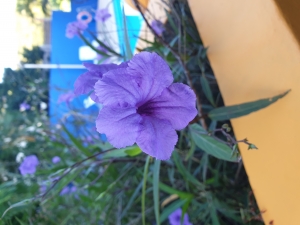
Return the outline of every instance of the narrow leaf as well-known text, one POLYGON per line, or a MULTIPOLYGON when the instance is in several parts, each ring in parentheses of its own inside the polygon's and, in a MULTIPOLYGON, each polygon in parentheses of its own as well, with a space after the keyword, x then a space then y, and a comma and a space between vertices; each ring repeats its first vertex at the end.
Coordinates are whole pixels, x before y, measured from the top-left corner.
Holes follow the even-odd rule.
POLYGON ((253 112, 257 111, 266 107, 272 104, 281 98, 282 98, 290 92, 290 90, 289 90, 284 93, 271 98, 268 98, 255 101, 231 106, 227 106, 214 109, 209 112, 208 115, 212 120, 223 121, 223 120, 227 120, 239 117, 244 116, 253 112))
POLYGON ((64 125, 62 127, 63 129, 66 133, 75 147, 80 151, 86 156, 88 156, 88 157, 92 155, 91 152, 89 152, 87 148, 86 148, 82 145, 81 141, 71 134, 64 125))
POLYGON ((205 75, 201 76, 200 78, 202 89, 206 97, 213 106, 216 106, 214 101, 212 92, 208 81, 206 77, 205 76, 205 75))
POLYGON ((123 56, 112 49, 103 42, 98 39, 92 32, 88 31, 89 33, 99 45, 103 47, 109 52, 113 54, 118 57, 123 57, 123 56))
POLYGON ((220 159, 233 162, 237 162, 238 160, 237 156, 232 156, 232 150, 230 147, 223 143, 207 135, 205 131, 201 126, 197 124, 194 124, 189 126, 190 131, 193 139, 196 145, 201 149, 207 153, 219 159, 220 159))

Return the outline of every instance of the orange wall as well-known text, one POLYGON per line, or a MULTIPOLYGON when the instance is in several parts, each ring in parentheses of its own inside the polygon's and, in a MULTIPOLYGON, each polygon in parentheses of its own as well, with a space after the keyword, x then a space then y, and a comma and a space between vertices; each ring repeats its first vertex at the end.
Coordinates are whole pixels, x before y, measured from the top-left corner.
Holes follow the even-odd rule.
MULTIPOLYGON (((265 109, 247 116, 232 120, 232 123, 237 139, 242 139, 246 137, 257 146, 259 150, 248 151, 245 145, 240 146, 244 163, 255 195, 261 210, 267 210, 262 214, 266 225, 273 221, 273 225, 300 225, 300 219, 300 136, 300 53, 298 43, 277 6, 272 0, 188 0, 201 36, 206 47, 209 47, 208 56, 216 76, 226 105, 231 105, 273 96, 282 93, 289 89, 293 89, 286 97, 265 109)), ((287 5, 293 1, 286 1, 287 5)))

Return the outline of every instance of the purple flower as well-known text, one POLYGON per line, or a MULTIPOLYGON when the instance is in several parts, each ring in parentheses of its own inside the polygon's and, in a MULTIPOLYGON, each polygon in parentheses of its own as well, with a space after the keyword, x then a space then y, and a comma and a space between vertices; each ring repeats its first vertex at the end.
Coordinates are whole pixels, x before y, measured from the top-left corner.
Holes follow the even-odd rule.
MULTIPOLYGON (((94 86, 97 81, 102 78, 103 74, 111 70, 113 70, 119 68, 127 67, 127 63, 126 62, 119 65, 113 64, 106 64, 96 65, 89 63, 83 63, 83 64, 87 69, 89 71, 83 74, 78 77, 74 84, 74 91, 75 95, 88 94, 94 90, 94 86)), ((97 95, 96 97, 93 91, 90 96, 93 101, 98 102, 97 95)))
POLYGON ((85 23, 81 21, 73 21, 75 22, 71 22, 67 24, 66 33, 66 37, 68 38, 72 38, 87 29, 88 25, 85 23))
POLYGON ((162 22, 158 20, 153 20, 151 23, 152 30, 153 29, 156 33, 157 35, 161 36, 162 34, 165 30, 165 28, 162 22))
POLYGON ((96 11, 95 20, 99 21, 100 22, 105 22, 109 17, 110 19, 111 15, 108 10, 108 8, 103 8, 105 9, 99 9, 96 11))
POLYGON ((34 174, 36 171, 36 167, 38 166, 39 162, 38 158, 34 155, 30 155, 30 156, 25 157, 23 161, 19 167, 20 173, 23 175, 30 174, 34 174))
POLYGON ((19 107, 20 111, 25 111, 30 109, 30 105, 24 102, 20 104, 19 107))
POLYGON ((45 194, 45 193, 47 190, 47 186, 44 184, 40 185, 40 186, 39 190, 40 194, 45 194))
MULTIPOLYGON (((168 218, 169 218, 169 221, 170 225, 181 225, 181 221, 182 211, 179 207, 178 209, 174 211, 174 212, 170 214, 168 218)), ((188 214, 185 214, 183 218, 183 222, 182 225, 191 225, 193 224, 189 222, 189 219, 188 214)))
POLYGON ((61 160, 59 156, 54 156, 52 159, 52 163, 55 164, 60 162, 61 160))
POLYGON ((66 102, 66 103, 68 106, 70 102, 76 97, 74 93, 75 92, 70 91, 66 93, 60 95, 57 102, 58 103, 66 102))
POLYGON ((63 195, 72 193, 76 191, 77 189, 77 188, 72 182, 70 183, 61 190, 60 194, 61 196, 63 195))
POLYGON ((165 160, 169 159, 171 155, 178 138, 176 131, 185 128, 192 119, 196 116, 197 112, 195 106, 196 98, 194 93, 189 86, 183 84, 177 83, 172 84, 173 78, 170 68, 164 60, 155 53, 143 52, 134 56, 128 63, 126 67, 111 70, 103 74, 102 78, 97 81, 94 88, 97 99, 103 106, 96 121, 97 132, 106 134, 108 140, 115 148, 122 148, 137 143, 142 151, 160 160, 165 160))

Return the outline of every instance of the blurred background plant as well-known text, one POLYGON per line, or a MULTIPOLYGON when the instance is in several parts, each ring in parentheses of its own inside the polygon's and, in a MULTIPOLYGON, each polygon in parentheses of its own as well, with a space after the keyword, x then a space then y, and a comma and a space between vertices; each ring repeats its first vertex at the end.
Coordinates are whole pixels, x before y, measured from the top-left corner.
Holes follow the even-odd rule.
MULTIPOLYGON (((0 213, 2 217, 0 224, 103 224, 108 225, 125 224, 129 225, 140 224, 180 224, 180 216, 186 214, 189 218, 183 220, 183 224, 202 225, 207 224, 218 225, 263 224, 260 212, 258 208, 238 151, 237 143, 246 144, 253 149, 257 147, 246 140, 235 140, 228 119, 235 116, 227 114, 227 119, 220 118, 218 112, 213 110, 223 106, 222 97, 206 55, 206 50, 201 41, 186 0, 161 1, 168 9, 166 23, 154 17, 146 21, 156 36, 153 42, 143 40, 149 44, 147 48, 137 50, 156 52, 166 60, 172 70, 175 81, 185 83, 191 86, 197 94, 199 114, 186 129, 178 132, 179 139, 171 159, 167 161, 157 161, 147 156, 136 146, 115 150, 106 140, 104 135, 99 135, 92 127, 86 127, 85 132, 77 135, 68 130, 63 117, 57 126, 50 125, 48 112, 49 98, 49 71, 40 69, 6 69, 0 88, 1 102, 0 125, 0 213)), ((80 39, 98 53, 98 64, 108 59, 119 61, 130 58, 127 39, 127 48, 117 53, 112 47, 97 39, 93 32, 78 33, 80 39), (87 35, 91 36, 98 46, 93 45, 87 35)), ((45 15, 49 15, 51 7, 57 7, 63 1, 23 1, 19 0, 17 10, 33 18, 32 4, 40 6, 45 15)), ((68 114, 72 114, 74 125, 82 127, 96 119, 97 114, 85 116, 81 112, 85 109, 76 109, 70 106, 68 114)), ((23 63, 37 63, 44 59, 44 51, 38 47, 23 50, 23 63)), ((135 0, 134 2, 143 15, 144 10, 135 0)), ((250 113, 250 111, 241 111, 239 115, 250 113)), ((67 96, 71 102, 75 96, 67 96)), ((264 103, 260 108, 269 105, 264 103)))

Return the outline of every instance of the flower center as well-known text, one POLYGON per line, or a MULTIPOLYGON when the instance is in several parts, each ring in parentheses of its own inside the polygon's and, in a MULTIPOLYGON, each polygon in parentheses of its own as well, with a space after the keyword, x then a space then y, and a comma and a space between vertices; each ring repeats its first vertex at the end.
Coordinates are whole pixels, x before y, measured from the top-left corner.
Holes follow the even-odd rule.
POLYGON ((137 112, 138 114, 146 116, 151 116, 153 114, 153 110, 151 106, 152 105, 148 103, 144 103, 144 104, 138 107, 137 112))

